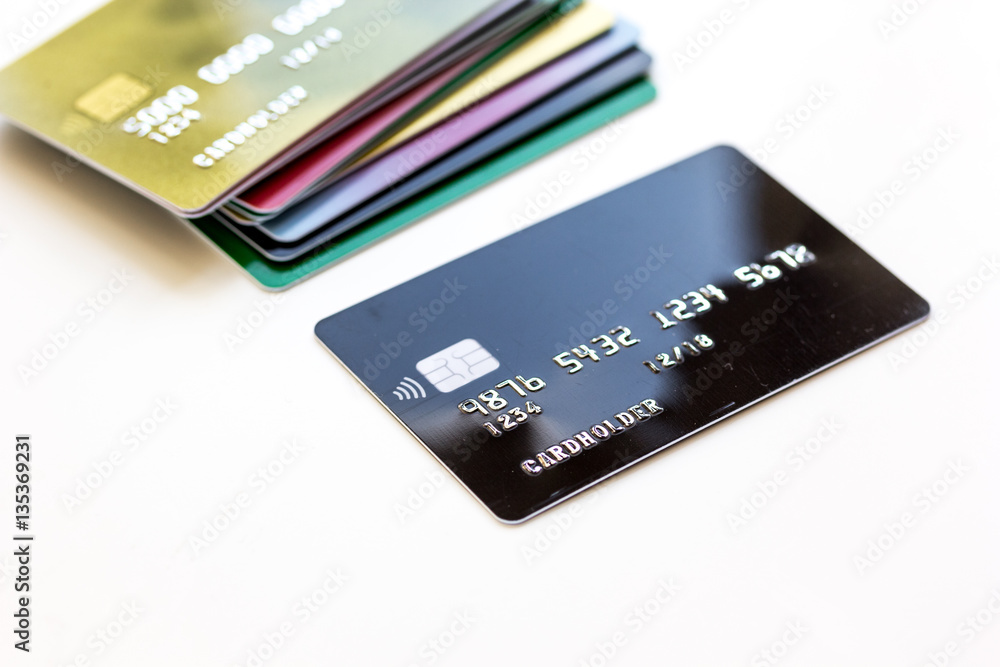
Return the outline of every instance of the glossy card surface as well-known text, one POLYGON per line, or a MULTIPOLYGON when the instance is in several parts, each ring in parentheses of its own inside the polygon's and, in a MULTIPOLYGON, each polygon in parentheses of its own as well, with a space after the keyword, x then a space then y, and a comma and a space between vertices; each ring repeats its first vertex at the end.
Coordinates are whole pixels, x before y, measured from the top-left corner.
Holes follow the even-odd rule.
MULTIPOLYGON (((929 314, 928 304, 863 250, 733 148, 719 146, 540 223, 321 321, 315 332, 324 345, 502 522, 520 522, 714 423, 808 377, 921 321, 929 314)), ((382 443, 372 457, 388 456, 399 443, 382 443)))
POLYGON ((212 215, 272 261, 291 261, 391 209, 465 170, 591 104, 643 76, 648 70, 651 58, 639 49, 634 49, 613 62, 487 133, 467 143, 457 150, 369 200, 346 214, 330 220, 320 231, 303 239, 296 245, 281 245, 258 231, 264 226, 254 227, 234 224, 222 210, 212 215))
MULTIPOLYGON (((175 211, 197 212, 213 205, 226 193, 394 74, 419 61, 421 56, 498 3, 494 0, 433 0, 382 7, 358 0, 318 0, 306 4, 284 0, 247 0, 239 3, 177 2, 170 0, 114 0, 0 72, 0 112, 22 126, 175 211)), ((428 73, 443 57, 419 71, 428 73)))
POLYGON ((636 49, 612 62, 610 58, 628 49, 624 42, 617 53, 600 53, 593 61, 579 60, 582 52, 564 57, 574 62, 558 62, 495 94, 459 118, 413 140, 413 145, 405 144, 302 203, 259 226, 239 230, 268 256, 278 261, 291 258, 332 238, 348 217, 358 223, 385 209, 385 203, 364 212, 382 192, 384 199, 396 202, 414 192, 407 184, 422 177, 427 170, 435 171, 443 156, 446 162, 456 149, 463 154, 450 169, 452 173, 469 165, 478 155, 484 158, 517 138, 556 120, 644 75, 650 66, 650 58, 636 49), (586 71, 585 76, 545 99, 554 90, 586 71), (591 66, 606 54, 609 58, 596 69, 591 66), (511 138, 492 140, 491 135, 505 136, 513 134, 511 138), (508 116, 524 112, 513 121, 508 116), (413 154, 419 157, 418 165, 412 161, 413 154))
POLYGON ((613 62, 487 133, 465 144, 461 148, 381 193, 348 213, 330 220, 320 231, 305 238, 296 245, 283 246, 259 232, 260 228, 233 224, 222 210, 213 215, 268 258, 275 261, 291 261, 312 249, 330 241, 392 208, 432 188, 436 185, 503 150, 639 78, 647 72, 651 61, 649 56, 640 50, 634 49, 613 62))
MULTIPOLYGON (((610 11, 592 3, 584 3, 544 28, 488 66, 471 80, 435 103, 364 156, 369 160, 478 102, 492 93, 613 28, 614 16, 610 11)), ((429 97, 465 70, 472 70, 475 62, 465 62, 431 80, 345 132, 343 136, 334 137, 238 196, 239 203, 252 211, 267 212, 278 211, 309 191, 321 177, 335 170, 341 171, 348 158, 352 158, 366 140, 378 135, 373 130, 381 124, 390 125, 382 118, 403 117, 398 109, 416 106, 416 102, 429 97)))
POLYGON ((187 219, 188 223, 261 286, 270 290, 282 290, 310 277, 383 237, 504 176, 532 161, 572 141, 601 128, 621 116, 655 99, 657 90, 649 81, 644 79, 519 143, 458 175, 428 192, 347 233, 291 262, 274 262, 264 257, 214 217, 187 219))

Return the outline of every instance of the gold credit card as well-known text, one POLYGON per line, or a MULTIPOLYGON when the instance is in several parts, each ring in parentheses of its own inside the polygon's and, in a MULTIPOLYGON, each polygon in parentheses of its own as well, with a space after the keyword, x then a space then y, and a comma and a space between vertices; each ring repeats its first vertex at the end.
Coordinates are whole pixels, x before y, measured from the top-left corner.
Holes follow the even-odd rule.
MULTIPOLYGON (((233 189, 379 83, 496 4, 496 0, 114 0, 0 72, 0 112, 14 122, 179 214, 194 215, 216 206, 233 189)), ((76 165, 70 160, 53 165, 57 173, 76 165)))

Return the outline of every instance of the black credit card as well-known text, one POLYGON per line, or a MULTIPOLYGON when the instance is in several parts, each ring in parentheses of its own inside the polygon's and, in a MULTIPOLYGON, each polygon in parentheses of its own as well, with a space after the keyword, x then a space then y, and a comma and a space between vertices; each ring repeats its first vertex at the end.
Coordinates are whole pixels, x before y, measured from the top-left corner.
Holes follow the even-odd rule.
POLYGON ((719 146, 546 220, 319 322, 316 336, 498 520, 521 522, 686 437, 927 318, 928 303, 795 196, 735 149, 719 146))

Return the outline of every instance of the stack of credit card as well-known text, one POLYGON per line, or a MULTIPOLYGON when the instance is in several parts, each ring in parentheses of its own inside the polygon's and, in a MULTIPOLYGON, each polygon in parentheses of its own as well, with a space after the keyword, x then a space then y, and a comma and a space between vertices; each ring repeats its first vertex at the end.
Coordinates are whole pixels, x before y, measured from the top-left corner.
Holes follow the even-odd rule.
POLYGON ((178 3, 167 0, 115 0, 0 72, 0 114, 69 153, 65 163, 54 164, 58 175, 82 162, 104 172, 185 219, 265 287, 283 289, 395 229, 646 102, 656 94, 646 77, 652 60, 637 46, 638 30, 603 7, 581 0, 206 0, 178 3))

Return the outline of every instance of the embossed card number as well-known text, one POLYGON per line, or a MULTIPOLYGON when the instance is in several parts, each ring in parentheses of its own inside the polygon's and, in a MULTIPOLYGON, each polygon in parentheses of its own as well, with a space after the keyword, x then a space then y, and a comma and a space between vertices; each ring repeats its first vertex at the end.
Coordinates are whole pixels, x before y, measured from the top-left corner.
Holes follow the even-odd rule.
MULTIPOLYGON (((927 303, 835 228, 735 150, 723 147, 710 150, 536 225, 318 323, 317 336, 500 521, 520 522, 714 423, 812 375, 926 318, 927 303), (442 280, 457 276, 468 289, 379 377, 363 371, 406 324, 405 316, 439 289, 442 280), (651 244, 662 245, 667 262, 627 298, 613 290, 619 276, 632 274, 651 244), (414 401, 396 389, 401 377, 412 375, 415 365, 435 387, 414 401), (505 291, 539 295, 507 310, 495 308, 496 275, 503 275, 505 291), (592 242, 614 231, 616 243, 603 245, 599 259, 580 271, 581 258, 594 258, 592 242), (718 188, 734 170, 750 174, 742 186, 722 196, 718 188)), ((737 447, 746 437, 728 439, 737 447)))

